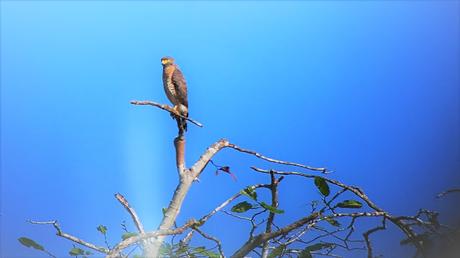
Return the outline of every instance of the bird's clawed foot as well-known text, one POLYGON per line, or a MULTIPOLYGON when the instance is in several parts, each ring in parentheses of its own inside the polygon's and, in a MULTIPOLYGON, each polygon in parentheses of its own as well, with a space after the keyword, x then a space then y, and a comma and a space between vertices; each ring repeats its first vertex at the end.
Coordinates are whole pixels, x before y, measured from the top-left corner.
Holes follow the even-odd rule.
POLYGON ((178 118, 177 114, 179 114, 178 107, 176 104, 172 109, 173 109, 175 113, 172 113, 171 111, 170 115, 172 119, 174 119, 178 118))

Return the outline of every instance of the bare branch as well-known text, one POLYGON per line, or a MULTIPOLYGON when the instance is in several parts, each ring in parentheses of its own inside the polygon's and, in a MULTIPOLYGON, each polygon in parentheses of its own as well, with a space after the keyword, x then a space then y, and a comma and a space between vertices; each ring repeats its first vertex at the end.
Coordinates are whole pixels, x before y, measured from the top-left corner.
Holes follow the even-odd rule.
POLYGON ((174 139, 174 143, 176 154, 176 165, 179 176, 180 177, 184 176, 185 171, 186 173, 185 156, 185 145, 186 141, 184 136, 180 135, 174 139))
MULTIPOLYGON (((353 193, 366 203, 368 206, 378 212, 384 212, 383 209, 379 208, 376 204, 372 202, 368 196, 359 188, 354 186, 350 186, 342 183, 336 180, 331 179, 322 177, 327 182, 337 186, 348 190, 353 193)), ((398 219, 392 216, 388 213, 385 213, 385 217, 405 233, 409 239, 414 239, 417 235, 411 228, 410 226, 398 219)), ((298 172, 291 172, 277 171, 273 170, 273 173, 283 175, 293 175, 300 176, 308 178, 314 178, 318 176, 306 174, 298 172)), ((419 252, 424 256, 424 249, 421 243, 417 241, 413 243, 419 252)), ((268 174, 272 170, 266 170, 254 167, 250 167, 255 171, 268 174)))
MULTIPOLYGON (((169 204, 164 214, 164 216, 158 228, 160 230, 166 230, 171 228, 174 224, 179 213, 186 195, 190 188, 193 181, 196 177, 186 169, 185 164, 185 136, 180 135, 174 139, 174 143, 176 154, 176 160, 177 170, 179 174, 179 183, 169 204)), ((144 249, 146 256, 153 257, 157 256, 162 242, 165 236, 160 236, 156 239, 152 240, 150 244, 146 245, 144 249)))
MULTIPOLYGON (((272 200, 271 205, 272 207, 277 208, 278 206, 278 191, 277 187, 279 183, 283 178, 283 176, 282 175, 280 179, 275 179, 275 175, 272 170, 270 173, 271 182, 270 187, 272 200)), ((270 211, 268 217, 266 225, 265 233, 271 233, 272 231, 272 225, 276 214, 270 211)), ((269 248, 269 241, 263 243, 262 250, 262 257, 264 258, 268 257, 269 248)))
POLYGON ((368 258, 373 258, 373 252, 371 244, 369 237, 372 234, 380 230, 382 230, 386 229, 385 216, 382 220, 382 225, 371 229, 363 233, 363 237, 364 237, 368 252, 368 258))
POLYGON ((136 212, 135 211, 129 204, 125 197, 119 193, 117 193, 116 195, 115 193, 115 198, 122 204, 131 216, 134 223, 136 227, 141 234, 145 233, 144 230, 143 226, 139 219, 136 212))
POLYGON ((157 107, 166 111, 174 115, 182 118, 200 127, 203 127, 203 125, 199 122, 190 118, 184 116, 179 113, 171 107, 165 104, 161 104, 156 102, 150 101, 138 101, 134 100, 130 102, 130 103, 134 105, 148 105, 152 106, 157 107))
POLYGON ((217 245, 221 258, 225 258, 222 247, 221 242, 220 240, 214 237, 209 235, 202 231, 197 227, 193 227, 194 230, 205 238, 209 240, 214 241, 217 245))
POLYGON ((207 149, 204 154, 200 156, 199 160, 190 168, 190 170, 194 178, 197 178, 202 172, 214 155, 222 149, 226 147, 230 144, 226 139, 221 139, 213 144, 209 147, 207 149))
MULTIPOLYGON (((176 189, 168 207, 166 211, 158 229, 162 231, 170 229, 173 225, 179 213, 186 195, 193 181, 192 177, 189 174, 185 173, 180 177, 180 181, 176 189)), ((151 256, 156 257, 160 247, 165 235, 166 234, 158 234, 159 237, 152 243, 152 249, 148 249, 148 253, 150 253, 146 256, 151 256)))
POLYGON ((175 229, 160 230, 149 232, 135 236, 130 237, 117 244, 108 254, 105 258, 116 258, 120 253, 124 249, 143 240, 154 238, 160 236, 174 235, 181 234, 186 230, 198 224, 197 221, 192 219, 182 226, 175 229))
MULTIPOLYGON (((241 191, 232 196, 217 207, 209 213, 201 218, 199 221, 200 221, 200 224, 204 224, 209 218, 221 210, 234 200, 240 196, 242 195, 241 191)), ((259 184, 251 186, 250 186, 245 189, 249 189, 253 190, 258 188, 265 187, 267 188, 271 185, 265 184, 259 184)), ((248 220, 250 220, 249 217, 248 220)))
POLYGON ((253 155, 257 157, 266 161, 278 164, 286 165, 290 166, 294 166, 306 169, 320 172, 326 174, 329 172, 326 168, 321 168, 313 167, 297 163, 290 162, 278 160, 261 155, 261 154, 251 150, 244 149, 234 144, 229 143, 228 146, 229 147, 241 152, 253 155))
MULTIPOLYGON (((369 199, 360 188, 354 186, 350 186, 342 183, 336 180, 330 179, 325 177, 321 177, 322 178, 329 183, 345 189, 352 192, 366 202, 369 207, 377 211, 383 212, 381 211, 384 211, 380 208, 369 199)), ((319 177, 320 176, 314 175, 312 175, 299 172, 293 172, 289 171, 289 172, 284 171, 269 170, 262 169, 255 167, 251 167, 254 171, 268 174, 272 171, 276 174, 283 175, 292 175, 304 177, 314 179, 315 177, 319 177)))
POLYGON ((315 213, 296 221, 285 227, 277 231, 269 233, 263 233, 258 235, 252 239, 247 241, 244 245, 233 254, 232 257, 235 258, 243 257, 253 250, 255 248, 265 242, 278 236, 283 235, 306 224, 310 223, 319 217, 321 215, 318 213, 315 213))
POLYGON ((182 247, 188 245, 188 244, 190 241, 192 237, 194 232, 196 231, 192 230, 187 233, 187 234, 184 238, 180 240, 179 245, 182 247))
POLYGON ((440 198, 441 198, 448 194, 455 193, 460 193, 460 188, 452 188, 454 189, 450 189, 440 193, 435 197, 440 198))
POLYGON ((28 220, 28 222, 32 224, 47 225, 53 225, 57 232, 56 235, 62 237, 86 247, 102 253, 109 253, 109 250, 103 247, 97 246, 91 243, 85 241, 79 238, 66 233, 62 231, 57 221, 58 220, 46 221, 40 221, 28 220))

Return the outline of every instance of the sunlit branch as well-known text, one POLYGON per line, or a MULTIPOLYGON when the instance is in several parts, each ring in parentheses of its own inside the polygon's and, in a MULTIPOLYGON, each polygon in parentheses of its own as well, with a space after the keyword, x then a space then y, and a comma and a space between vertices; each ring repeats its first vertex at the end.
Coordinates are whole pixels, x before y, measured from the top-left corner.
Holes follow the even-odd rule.
POLYGON ((129 204, 125 197, 119 193, 117 193, 116 195, 115 193, 115 198, 122 204, 131 216, 134 223, 139 232, 142 234, 144 233, 144 229, 142 224, 139 219, 136 212, 135 211, 129 204))
POLYGON ((186 230, 194 226, 199 224, 197 221, 192 219, 182 226, 174 229, 160 230, 145 233, 130 237, 117 244, 108 254, 106 258, 116 258, 122 250, 132 245, 140 242, 140 241, 161 236, 173 235, 182 234, 186 230))

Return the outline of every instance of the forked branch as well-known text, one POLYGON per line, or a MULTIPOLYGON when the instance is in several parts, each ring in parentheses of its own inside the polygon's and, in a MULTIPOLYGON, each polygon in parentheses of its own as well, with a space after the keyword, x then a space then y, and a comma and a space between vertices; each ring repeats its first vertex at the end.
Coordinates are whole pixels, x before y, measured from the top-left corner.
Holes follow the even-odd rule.
POLYGON ((135 211, 130 205, 124 196, 119 193, 117 193, 116 195, 115 193, 115 198, 122 204, 131 216, 132 219, 136 227, 141 234, 145 233, 144 230, 142 223, 141 224, 140 220, 135 211))
POLYGON ((109 250, 103 247, 95 245, 72 235, 66 233, 62 231, 57 221, 58 220, 46 221, 40 221, 28 220, 28 222, 32 224, 47 225, 52 225, 56 230, 56 235, 62 237, 71 241, 75 243, 79 244, 96 251, 107 254, 109 253, 109 250))

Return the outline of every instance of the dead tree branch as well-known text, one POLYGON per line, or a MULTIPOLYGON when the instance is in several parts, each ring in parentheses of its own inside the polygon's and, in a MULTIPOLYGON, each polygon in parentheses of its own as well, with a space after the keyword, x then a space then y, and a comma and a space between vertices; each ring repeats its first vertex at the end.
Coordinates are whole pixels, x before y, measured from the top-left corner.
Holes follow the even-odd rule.
POLYGON ((277 231, 268 233, 263 233, 256 236, 252 239, 248 241, 230 257, 236 258, 243 257, 253 250, 255 248, 263 243, 268 241, 278 236, 285 234, 306 224, 310 223, 319 217, 321 215, 318 213, 314 213, 310 215, 292 223, 289 225, 277 231))
MULTIPOLYGON (((271 182, 270 185, 271 196, 272 198, 271 202, 271 206, 275 208, 275 210, 278 206, 278 185, 282 180, 284 178, 283 176, 278 179, 277 180, 274 173, 270 173, 271 182)), ((275 213, 270 211, 268 217, 266 225, 265 233, 271 233, 272 231, 272 225, 275 217, 275 213)), ((264 258, 268 257, 269 246, 269 242, 268 241, 263 243, 262 252, 262 257, 264 258)))
POLYGON ((440 198, 441 198, 448 194, 455 193, 460 193, 460 188, 454 188, 450 189, 440 193, 435 197, 440 198))
POLYGON ((134 105, 148 105, 152 106, 157 107, 166 111, 167 111, 172 114, 181 118, 185 119, 190 122, 200 127, 203 127, 203 125, 199 122, 190 118, 184 116, 178 113, 178 112, 168 105, 155 102, 151 101, 140 101, 134 100, 130 102, 130 103, 134 105))
POLYGON ((116 195, 115 193, 115 198, 122 204, 131 216, 134 223, 140 234, 145 234, 143 226, 139 219, 136 212, 135 211, 129 204, 125 197, 119 193, 117 193, 116 195))
POLYGON ((174 235, 181 234, 186 230, 199 223, 195 220, 192 219, 182 226, 175 229, 160 230, 149 232, 128 238, 117 244, 113 249, 108 252, 107 258, 115 258, 119 255, 122 250, 126 248, 142 241, 142 240, 146 240, 160 236, 174 235))
MULTIPOLYGON (((242 193, 241 191, 236 194, 232 196, 217 207, 206 215, 202 217, 199 221, 201 225, 203 224, 211 217, 221 210, 234 200, 243 194, 242 193)), ((263 187, 267 188, 271 186, 268 184, 258 184, 256 185, 250 186, 246 188, 252 190, 263 187)))
POLYGON ((191 173, 194 178, 200 177, 199 176, 212 158, 215 155, 222 149, 226 147, 230 144, 227 139, 220 139, 220 140, 216 142, 209 147, 207 149, 200 157, 190 169, 191 173))
POLYGON ((207 239, 215 242, 218 248, 219 252, 221 258, 225 258, 224 251, 223 253, 222 245, 220 240, 214 237, 209 235, 202 231, 197 227, 193 227, 194 230, 202 236, 207 239))
POLYGON ((185 177, 186 168, 185 159, 185 145, 186 141, 184 136, 179 136, 174 139, 174 143, 176 154, 176 165, 179 176, 180 177, 185 177))
MULTIPOLYGON (((347 190, 353 193, 368 205, 372 209, 378 212, 385 212, 385 217, 401 230, 409 239, 415 239, 417 235, 412 229, 411 227, 396 217, 394 217, 387 213, 370 200, 370 199, 364 192, 364 191, 357 187, 347 185, 336 180, 331 179, 324 177, 320 177, 327 182, 334 185, 347 190)), ((272 173, 283 175, 294 175, 312 179, 319 176, 307 174, 299 172, 291 172, 270 170, 266 170, 255 167, 251 167, 254 171, 267 174, 272 173)), ((412 241, 414 245, 423 257, 425 257, 423 244, 418 241, 412 241)))
POLYGON ((64 238, 76 243, 84 246, 93 250, 103 253, 108 254, 109 250, 103 247, 101 247, 85 241, 79 238, 72 235, 66 233, 62 231, 57 221, 58 220, 46 221, 40 221, 28 220, 28 222, 32 224, 47 225, 52 225, 56 230, 56 235, 64 238))
POLYGON ((278 160, 264 156, 261 154, 251 150, 245 149, 242 148, 234 144, 228 144, 228 147, 232 148, 240 152, 241 152, 253 155, 263 160, 273 163, 284 165, 293 166, 302 168, 327 174, 328 172, 329 171, 325 168, 321 168, 309 166, 298 163, 290 162, 279 160, 278 160))
POLYGON ((373 251, 371 243, 369 237, 372 234, 380 230, 384 230, 386 229, 385 216, 382 220, 382 225, 371 229, 363 233, 363 237, 364 237, 368 252, 368 258, 373 258, 373 251))

